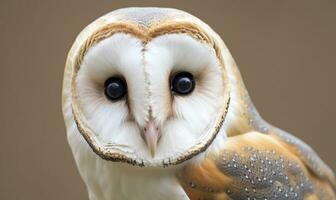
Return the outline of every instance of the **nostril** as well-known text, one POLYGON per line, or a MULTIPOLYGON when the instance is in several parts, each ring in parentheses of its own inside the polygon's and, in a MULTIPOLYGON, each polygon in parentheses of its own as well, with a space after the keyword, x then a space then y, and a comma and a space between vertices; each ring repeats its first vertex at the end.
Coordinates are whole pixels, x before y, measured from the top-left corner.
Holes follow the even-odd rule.
POLYGON ((147 128, 145 127, 142 129, 145 131, 147 131, 147 128))

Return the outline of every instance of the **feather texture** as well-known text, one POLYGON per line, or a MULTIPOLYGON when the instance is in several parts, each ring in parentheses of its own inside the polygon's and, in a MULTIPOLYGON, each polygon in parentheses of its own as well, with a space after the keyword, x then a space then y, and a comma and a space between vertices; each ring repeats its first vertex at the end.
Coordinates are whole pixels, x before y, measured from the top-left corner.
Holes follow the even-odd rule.
POLYGON ((79 34, 68 55, 64 74, 63 91, 63 113, 67 130, 68 141, 80 173, 87 187, 89 198, 93 200, 119 200, 126 199, 149 200, 200 200, 211 199, 215 200, 238 199, 311 199, 330 200, 335 199, 335 176, 332 171, 307 144, 288 133, 272 126, 262 119, 252 104, 237 67, 229 51, 219 36, 206 24, 197 18, 185 12, 174 9, 162 8, 128 8, 114 11, 101 17, 89 25, 79 34), (196 84, 195 90, 188 96, 179 96, 171 93, 171 80, 174 75, 182 70, 194 75, 196 84), (123 77, 127 83, 128 96, 118 101, 109 101, 104 95, 104 81, 113 76, 123 77), (157 126, 160 136, 155 155, 151 155, 144 140, 145 128, 149 121, 157 126))

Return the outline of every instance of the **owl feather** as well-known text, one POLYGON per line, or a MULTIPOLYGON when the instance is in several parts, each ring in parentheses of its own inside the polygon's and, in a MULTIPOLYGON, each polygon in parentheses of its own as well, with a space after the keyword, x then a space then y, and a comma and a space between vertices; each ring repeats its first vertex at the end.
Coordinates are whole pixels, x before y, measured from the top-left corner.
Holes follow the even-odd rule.
POLYGON ((183 11, 167 8, 126 8, 111 12, 99 18, 86 27, 76 39, 68 55, 64 74, 62 103, 69 144, 81 176, 87 188, 90 200, 117 200, 126 199, 149 200, 226 200, 235 199, 262 200, 271 199, 334 200, 336 183, 334 173, 309 146, 293 135, 271 125, 261 118, 248 95, 237 66, 228 49, 220 37, 206 24, 199 19, 183 11))

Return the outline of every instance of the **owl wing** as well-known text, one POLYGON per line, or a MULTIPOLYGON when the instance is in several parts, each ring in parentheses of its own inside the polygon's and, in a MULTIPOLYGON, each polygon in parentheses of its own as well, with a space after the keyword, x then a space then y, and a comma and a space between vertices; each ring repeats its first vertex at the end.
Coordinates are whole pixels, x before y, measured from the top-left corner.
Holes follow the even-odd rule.
POLYGON ((271 134, 272 136, 276 138, 283 142, 288 149, 294 154, 299 157, 299 158, 314 175, 321 179, 324 179, 330 182, 334 189, 336 188, 336 180, 335 175, 332 170, 328 167, 316 153, 312 148, 302 141, 294 136, 280 129, 275 128, 274 132, 273 130, 271 134))
POLYGON ((209 154, 205 160, 200 163, 187 165, 179 176, 180 182, 191 200, 208 199, 220 200, 233 199, 310 199, 336 200, 335 193, 333 186, 335 179, 334 175, 331 171, 318 157, 310 148, 298 139, 290 136, 282 132, 279 134, 265 134, 257 132, 250 132, 248 133, 228 138, 220 153, 216 154, 209 154), (307 150, 306 147, 312 155, 307 155, 301 150, 307 150))

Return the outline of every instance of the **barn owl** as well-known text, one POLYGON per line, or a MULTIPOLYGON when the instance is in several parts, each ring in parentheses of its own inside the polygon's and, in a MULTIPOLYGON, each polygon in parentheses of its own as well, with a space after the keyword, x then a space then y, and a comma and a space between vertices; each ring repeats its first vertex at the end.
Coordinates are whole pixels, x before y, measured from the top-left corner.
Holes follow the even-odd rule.
POLYGON ((332 171, 309 146, 294 136, 269 124, 261 118, 251 101, 235 63, 229 51, 219 36, 206 24, 199 19, 183 11, 166 8, 124 8, 109 13, 99 18, 86 27, 77 37, 68 55, 64 75, 62 102, 68 141, 81 176, 85 182, 90 200, 218 200, 241 199, 253 200, 280 199, 330 200, 335 198, 335 176, 332 171))

